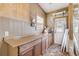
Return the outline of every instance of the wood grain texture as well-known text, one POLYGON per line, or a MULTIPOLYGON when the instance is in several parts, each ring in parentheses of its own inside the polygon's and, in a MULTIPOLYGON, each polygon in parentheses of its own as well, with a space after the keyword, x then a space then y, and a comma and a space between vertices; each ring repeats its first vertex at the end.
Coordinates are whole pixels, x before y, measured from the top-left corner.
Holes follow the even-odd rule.
POLYGON ((0 38, 0 55, 2 55, 2 45, 3 41, 2 43, 2 38, 0 38))
MULTIPOLYGON (((38 44, 35 45, 34 49, 36 49, 34 50, 35 53, 34 53, 35 56, 39 56, 42 55, 42 44, 41 44, 42 42, 41 41, 40 42, 38 42, 38 44)), ((40 39, 41 40, 41 39, 40 39)))
POLYGON ((6 3, 4 4, 0 4, 0 16, 8 17, 17 19, 18 20, 25 20, 23 21, 27 20, 31 20, 30 19, 31 12, 30 14, 31 10, 33 12, 37 15, 43 17, 45 20, 45 14, 38 5, 39 4, 36 4, 32 3, 33 4, 27 3, 12 3, 14 4, 10 3, 11 4, 6 3), (35 11, 36 12, 34 12, 34 11, 35 11))
POLYGON ((68 24, 69 33, 69 37, 72 41, 73 37, 73 4, 70 3, 68 7, 68 16, 67 23, 68 21, 67 25, 68 24))
POLYGON ((30 38, 30 39, 26 37, 27 38, 21 39, 23 38, 19 39, 18 40, 18 41, 16 39, 14 39, 13 40, 15 40, 16 40, 16 42, 14 41, 14 43, 17 43, 16 45, 18 46, 13 47, 15 46, 13 46, 15 44, 12 45, 11 44, 13 41, 12 42, 12 38, 11 40, 9 37, 10 40, 6 39, 7 40, 10 42, 10 43, 9 43, 5 41, 5 43, 7 46, 5 47, 9 49, 5 50, 7 54, 5 55, 12 56, 41 56, 44 52, 45 54, 46 49, 50 46, 49 45, 48 43, 52 44, 51 40, 50 40, 46 37, 49 35, 43 35, 45 36, 41 35, 43 36, 37 36, 39 37, 35 36, 38 38, 30 38), (29 41, 28 43, 26 39, 30 40, 29 41), (26 43, 23 42, 24 40, 26 43), (17 45, 18 44, 19 44, 21 45, 17 45), (24 43, 22 44, 20 43, 24 43), (31 40, 32 40, 32 41, 31 42, 31 40), (20 42, 19 43, 19 41, 20 41, 20 42))
POLYGON ((5 3, 7 4, 0 4, 0 16, 8 17, 17 19, 22 20, 29 20, 29 11, 30 13, 29 8, 29 4, 13 4, 9 3, 11 4, 5 3))

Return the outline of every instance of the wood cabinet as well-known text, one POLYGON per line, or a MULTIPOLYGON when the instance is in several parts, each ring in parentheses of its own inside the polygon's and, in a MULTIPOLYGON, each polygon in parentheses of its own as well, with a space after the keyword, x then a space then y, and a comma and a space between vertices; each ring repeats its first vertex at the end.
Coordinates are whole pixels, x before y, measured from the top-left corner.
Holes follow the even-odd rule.
POLYGON ((42 39, 42 54, 45 53, 46 47, 46 40, 44 39, 42 39))
POLYGON ((53 35, 52 34, 48 34, 48 46, 50 47, 53 43, 53 37, 52 39, 53 35))
POLYGON ((37 39, 29 43, 27 43, 21 46, 19 46, 19 55, 26 56, 37 56, 42 54, 42 49, 41 38, 39 39, 37 39))
POLYGON ((44 52, 45 54, 46 49, 52 45, 53 44, 52 35, 50 35, 48 36, 50 38, 47 38, 47 36, 46 36, 43 37, 42 35, 42 38, 39 38, 33 41, 20 46, 19 47, 19 55, 22 56, 39 56, 43 54, 44 52))
MULTIPOLYGON (((18 41, 15 41, 15 40, 12 41, 13 44, 14 45, 15 42, 17 42, 17 44, 19 44, 19 45, 16 45, 16 46, 11 46, 12 44, 9 44, 9 43, 7 44, 7 41, 5 42, 8 48, 7 50, 7 53, 6 53, 8 56, 40 56, 43 55, 45 53, 47 48, 50 47, 52 45, 52 39, 51 36, 49 36, 50 37, 50 40, 48 39, 48 35, 43 35, 39 37, 36 37, 36 38, 30 38, 30 39, 29 38, 24 38, 24 41, 22 41, 23 39, 22 40, 20 39, 21 41, 19 41, 19 38, 18 41), (29 39, 29 42, 27 41, 29 39), (24 41, 26 41, 25 43, 24 41), (21 43, 20 45, 19 43, 21 43), (14 42, 13 41, 14 41, 14 42), (21 42, 22 41, 22 42, 21 42), (23 43, 24 42, 24 43, 23 43)), ((6 39, 11 42, 10 40, 6 39)))
POLYGON ((37 56, 42 55, 42 45, 40 41, 39 43, 35 45, 35 51, 34 49, 35 54, 33 55, 37 56))
POLYGON ((2 46, 2 38, 0 38, 0 55, 2 55, 2 51, 1 53, 2 50, 1 48, 2 46))
POLYGON ((0 56, 6 56, 7 54, 7 49, 8 49, 6 44, 7 43, 3 42, 3 38, 1 38, 0 41, 0 56))
POLYGON ((48 47, 48 38, 46 37, 41 37, 43 38, 39 38, 33 41, 20 46, 19 47, 19 55, 22 56, 39 56, 43 54, 46 50, 48 47))
POLYGON ((30 49, 26 49, 18 54, 20 55, 18 56, 33 56, 33 47, 28 48, 30 49))

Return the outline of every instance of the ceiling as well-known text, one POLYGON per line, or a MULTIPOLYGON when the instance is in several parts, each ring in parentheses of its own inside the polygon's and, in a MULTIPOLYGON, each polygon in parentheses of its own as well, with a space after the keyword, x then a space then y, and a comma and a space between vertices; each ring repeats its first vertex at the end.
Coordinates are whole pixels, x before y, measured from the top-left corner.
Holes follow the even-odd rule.
POLYGON ((68 6, 68 3, 39 3, 40 7, 47 13, 58 9, 63 8, 68 6))

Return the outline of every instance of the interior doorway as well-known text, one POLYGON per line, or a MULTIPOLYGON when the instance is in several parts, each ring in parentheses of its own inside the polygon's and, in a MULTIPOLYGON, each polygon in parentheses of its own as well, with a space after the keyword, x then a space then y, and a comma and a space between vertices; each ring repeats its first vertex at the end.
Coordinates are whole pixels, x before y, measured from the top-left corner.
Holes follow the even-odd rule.
POLYGON ((62 18, 58 18, 54 19, 54 43, 61 44, 62 44, 63 37, 66 27, 66 17, 62 18))

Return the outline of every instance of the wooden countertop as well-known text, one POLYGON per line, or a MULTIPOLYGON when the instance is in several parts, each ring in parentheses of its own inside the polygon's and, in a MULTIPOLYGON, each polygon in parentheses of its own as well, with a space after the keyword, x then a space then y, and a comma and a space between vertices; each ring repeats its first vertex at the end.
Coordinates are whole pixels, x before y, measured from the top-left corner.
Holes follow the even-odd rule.
POLYGON ((13 47, 17 47, 23 44, 28 43, 32 41, 42 37, 43 34, 39 34, 41 35, 32 35, 24 37, 19 38, 13 37, 8 37, 4 38, 4 41, 9 44, 9 45, 13 47))

